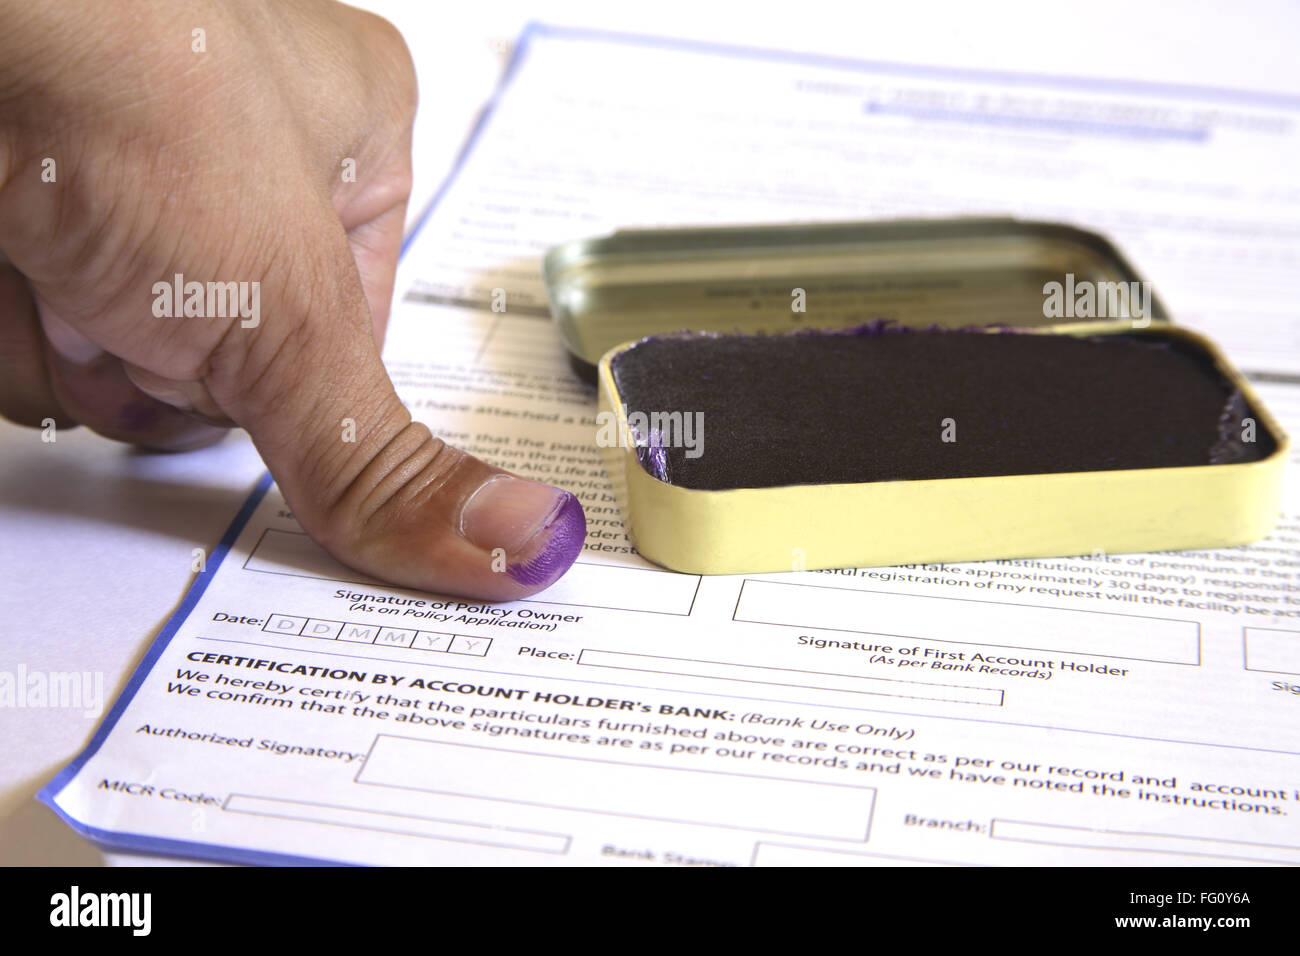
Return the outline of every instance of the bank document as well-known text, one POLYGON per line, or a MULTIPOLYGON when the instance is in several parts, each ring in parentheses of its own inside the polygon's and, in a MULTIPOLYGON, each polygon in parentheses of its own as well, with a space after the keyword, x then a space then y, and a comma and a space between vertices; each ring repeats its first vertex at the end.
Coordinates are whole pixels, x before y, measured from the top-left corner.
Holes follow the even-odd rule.
POLYGON ((628 541, 596 447, 595 392, 572 372, 547 311, 539 261, 548 246, 620 227, 980 213, 1062 220, 1109 233, 1159 288, 1175 317, 1218 338, 1283 423, 1300 424, 1296 270, 1283 267, 1300 257, 1296 103, 1269 95, 896 67, 533 26, 460 162, 405 253, 385 359, 405 403, 439 435, 502 467, 568 488, 581 496, 590 524, 585 550, 562 581, 531 600, 495 605, 387 587, 339 565, 305 535, 268 477, 258 487, 87 749, 43 791, 43 799, 80 832, 113 847, 239 862, 321 861, 374 864, 762 866, 1300 864, 1300 515, 1294 482, 1272 538, 1232 550, 706 577, 669 572, 640 558, 628 541))

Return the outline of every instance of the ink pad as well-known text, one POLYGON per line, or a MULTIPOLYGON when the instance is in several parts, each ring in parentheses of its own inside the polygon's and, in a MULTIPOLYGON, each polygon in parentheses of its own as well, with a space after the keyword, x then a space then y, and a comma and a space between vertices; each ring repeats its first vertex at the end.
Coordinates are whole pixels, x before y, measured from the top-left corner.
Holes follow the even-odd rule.
POLYGON ((1081 336, 908 329, 879 324, 856 330, 766 336, 702 334, 651 337, 617 353, 610 366, 622 405, 646 422, 644 445, 662 450, 657 478, 686 488, 720 490, 806 484, 917 480, 1225 464, 1261 460, 1275 451, 1274 436, 1243 424, 1258 417, 1238 388, 1186 340, 1168 334, 1081 336))
POLYGON ((1170 322, 1161 302, 1113 246, 1100 236, 1060 224, 977 219, 631 232, 559 247, 547 256, 546 274, 553 312, 580 373, 603 348, 596 374, 600 406, 596 434, 630 537, 642 555, 671 569, 696 573, 737 573, 1225 547, 1266 537, 1277 517, 1288 439, 1245 381, 1212 341, 1170 322))

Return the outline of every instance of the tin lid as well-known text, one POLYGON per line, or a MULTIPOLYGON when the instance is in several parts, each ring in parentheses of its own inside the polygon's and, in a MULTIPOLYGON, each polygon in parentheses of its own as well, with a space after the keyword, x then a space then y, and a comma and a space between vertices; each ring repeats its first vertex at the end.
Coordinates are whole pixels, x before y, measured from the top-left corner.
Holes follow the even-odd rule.
POLYGON ((594 365, 610 347, 646 336, 682 330, 763 333, 805 328, 847 328, 883 319, 914 327, 1010 326, 1038 327, 1132 318, 1138 327, 1170 321, 1159 299, 1110 241, 1097 234, 1064 224, 1000 218, 964 218, 617 231, 606 237, 571 242, 550 249, 544 260, 544 276, 554 317, 578 369, 594 375, 594 365))

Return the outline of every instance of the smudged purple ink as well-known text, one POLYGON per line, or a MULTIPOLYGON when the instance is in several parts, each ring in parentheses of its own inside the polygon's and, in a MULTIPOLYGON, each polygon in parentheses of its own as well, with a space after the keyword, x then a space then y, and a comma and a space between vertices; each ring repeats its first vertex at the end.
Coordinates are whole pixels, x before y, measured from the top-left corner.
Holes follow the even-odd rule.
POLYGON ((118 410, 117 423, 120 428, 129 433, 138 433, 148 431, 157 427, 160 421, 162 408, 161 403, 140 401, 126 403, 118 410))
POLYGON ((586 519, 581 505, 574 495, 566 493, 564 499, 552 517, 542 530, 550 536, 547 543, 534 557, 525 562, 512 564, 506 570, 511 578, 520 584, 528 587, 545 586, 555 581, 570 567, 583 547, 586 534, 586 519))
POLYGON ((636 453, 638 461, 645 470, 654 477, 666 483, 670 483, 667 452, 663 442, 662 432, 658 429, 651 429, 648 437, 643 439, 640 435, 636 435, 636 453))
POLYGON ((1242 438, 1245 430, 1245 419, 1250 416, 1250 409, 1245 397, 1239 389, 1233 389, 1229 394, 1222 413, 1217 424, 1218 439, 1210 450, 1210 464, 1221 464, 1238 462, 1248 458, 1248 451, 1242 438))

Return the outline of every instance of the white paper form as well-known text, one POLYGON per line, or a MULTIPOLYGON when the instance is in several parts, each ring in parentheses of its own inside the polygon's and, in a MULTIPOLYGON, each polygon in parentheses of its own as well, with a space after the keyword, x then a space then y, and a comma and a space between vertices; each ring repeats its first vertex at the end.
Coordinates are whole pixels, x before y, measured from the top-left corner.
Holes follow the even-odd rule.
POLYGON ((440 434, 490 461, 579 492, 589 517, 588 546, 569 575, 536 599, 494 606, 381 586, 338 565, 304 536, 274 489, 260 488, 86 752, 45 791, 45 800, 82 831, 117 846, 245 861, 308 859, 370 863, 766 865, 1300 863, 1300 503, 1292 486, 1279 532, 1265 543, 1224 551, 704 578, 659 570, 631 552, 594 446, 594 396, 570 374, 540 288, 539 255, 551 243, 629 225, 981 212, 1065 219, 1112 232, 1184 320, 1198 317, 1242 365, 1261 371, 1261 396, 1284 421, 1300 422, 1294 315, 1283 302, 1295 274, 1269 264, 1295 255, 1296 195, 1285 191, 1298 105, 1278 97, 877 67, 535 27, 458 168, 407 253, 385 358, 405 402, 440 434), (1224 223, 1242 253, 1226 254, 1224 223))

